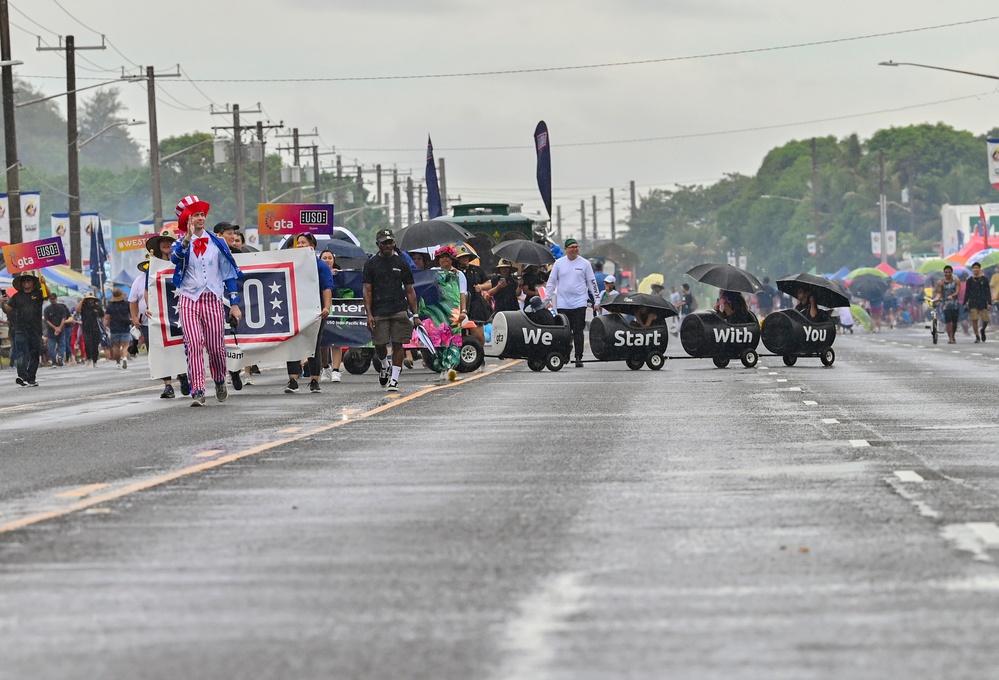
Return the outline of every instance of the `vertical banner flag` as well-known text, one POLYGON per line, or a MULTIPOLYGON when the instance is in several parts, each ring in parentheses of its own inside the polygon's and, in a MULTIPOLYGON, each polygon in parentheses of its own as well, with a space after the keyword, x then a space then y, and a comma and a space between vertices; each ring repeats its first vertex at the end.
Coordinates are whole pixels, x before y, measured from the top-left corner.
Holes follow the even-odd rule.
POLYGON ((432 220, 442 215, 442 205, 437 173, 435 164, 431 139, 428 134, 428 139, 426 165, 425 177, 427 189, 427 197, 428 219, 432 220))
POLYGON ((22 228, 22 241, 27 242, 39 239, 40 231, 40 192, 36 191, 22 191, 20 196, 21 202, 22 228))
MULTIPOLYGON (((235 261, 245 276, 239 281, 243 316, 234 334, 227 328, 225 334, 226 348, 239 347, 242 351, 241 365, 296 360, 314 354, 321 316, 318 273, 314 254, 310 249, 296 249, 234 254, 235 261)), ((186 372, 187 368, 179 312, 178 293, 172 284, 173 264, 167 261, 152 259, 148 272, 149 344, 150 378, 186 372)))
POLYGON ((50 215, 51 225, 51 237, 60 238, 62 242, 64 252, 69 253, 70 249, 69 220, 69 213, 55 213, 50 215))
POLYGON ((101 222, 100 218, 98 213, 81 213, 80 219, 81 233, 81 261, 84 266, 89 266, 91 259, 91 234, 96 231, 101 222))
POLYGON ((6 243, 10 243, 10 218, 8 212, 9 200, 6 193, 0 193, 0 242, 6 243))
POLYGON ((550 218, 552 217, 551 194, 552 188, 550 147, 548 130, 545 122, 543 120, 538 123, 534 132, 534 138, 537 156, 537 179, 540 192, 550 218))
POLYGON ((101 292, 101 297, 103 298, 104 285, 106 278, 104 266, 108 258, 103 236, 103 229, 98 219, 96 228, 90 228, 90 263, 91 284, 101 292))
POLYGON ((989 181, 993 187, 999 190, 999 138, 988 138, 987 143, 989 177, 989 181))
POLYGON ((988 239, 989 223, 986 217, 985 212, 983 206, 980 205, 979 221, 979 225, 982 231, 983 236, 984 240, 984 248, 988 248, 988 239))

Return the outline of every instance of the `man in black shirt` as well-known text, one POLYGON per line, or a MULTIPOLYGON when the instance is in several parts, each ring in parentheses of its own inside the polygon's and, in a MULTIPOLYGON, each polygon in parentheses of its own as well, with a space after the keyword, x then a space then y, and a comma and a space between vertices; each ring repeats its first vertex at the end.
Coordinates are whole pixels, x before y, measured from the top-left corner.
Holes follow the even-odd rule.
POLYGON ((49 355, 54 366, 63 366, 63 360, 69 349, 69 336, 71 332, 71 314, 67 306, 59 302, 55 293, 50 293, 50 304, 43 310, 43 317, 45 324, 49 355))
POLYGON ((418 306, 412 271, 407 262, 395 252, 395 241, 393 232, 389 229, 382 229, 376 235, 379 254, 367 260, 362 271, 363 295, 368 327, 371 332, 379 365, 379 384, 391 391, 398 391, 398 382, 405 353, 404 344, 411 340, 414 325, 422 325, 418 315, 418 306), (392 341, 392 357, 390 362, 387 356, 387 344, 392 341))
POLYGON ((505 259, 500 259, 498 263, 494 268, 495 275, 490 279, 490 287, 485 292, 494 299, 494 312, 509 311, 520 311, 519 303, 520 281, 515 272, 513 263, 505 259))
POLYGON ((16 381, 18 385, 37 387, 36 376, 41 350, 41 335, 40 322, 42 315, 43 296, 39 288, 39 278, 29 274, 22 274, 13 278, 13 287, 18 291, 9 299, 2 291, 2 307, 8 318, 13 337, 12 360, 16 363, 18 376, 16 381))
POLYGON ((989 321, 989 309, 993 303, 989 281, 983 274, 981 265, 978 261, 971 265, 972 276, 968 278, 965 284, 964 305, 968 309, 975 333, 975 343, 986 341, 985 329, 989 321), (981 321, 981 329, 979 332, 979 321, 981 321))

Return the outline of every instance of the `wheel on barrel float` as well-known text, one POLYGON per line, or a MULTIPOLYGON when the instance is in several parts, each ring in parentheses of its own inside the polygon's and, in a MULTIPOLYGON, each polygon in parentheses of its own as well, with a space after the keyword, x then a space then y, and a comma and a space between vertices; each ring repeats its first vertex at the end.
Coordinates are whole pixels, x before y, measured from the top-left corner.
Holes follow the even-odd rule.
POLYGON ((532 357, 527 359, 528 366, 532 371, 539 372, 543 370, 545 366, 545 360, 541 358, 532 357))
POLYGON ((653 352, 648 355, 645 362, 650 369, 656 371, 660 370, 665 364, 666 359, 664 355, 653 352))
POLYGON ((712 361, 717 368, 726 368, 728 365, 730 360, 728 358, 718 357, 713 357, 712 361))
POLYGON ((345 369, 350 373, 356 375, 362 375, 368 370, 371 364, 371 357, 369 353, 360 349, 355 348, 349 350, 343 354, 342 363, 345 369))
POLYGON ((460 359, 457 369, 459 372, 466 373, 477 370, 484 363, 484 350, 482 345, 477 339, 466 336, 463 337, 459 355, 460 359))
POLYGON ((747 349, 742 352, 740 359, 746 368, 752 368, 757 365, 759 357, 758 353, 752 349, 747 349))
POLYGON ((832 366, 835 361, 835 352, 833 348, 829 347, 822 351, 820 355, 820 360, 823 365, 827 367, 832 366))
POLYGON ((644 357, 636 356, 630 356, 626 358, 626 365, 632 370, 640 370, 643 365, 644 365, 645 361, 644 357))
POLYGON ((797 360, 797 357, 793 355, 784 355, 782 358, 785 365, 791 367, 789 366, 794 366, 797 360))
POLYGON ((550 371, 555 372, 559 371, 564 366, 566 362, 563 356, 557 352, 553 352, 548 354, 544 364, 550 371))

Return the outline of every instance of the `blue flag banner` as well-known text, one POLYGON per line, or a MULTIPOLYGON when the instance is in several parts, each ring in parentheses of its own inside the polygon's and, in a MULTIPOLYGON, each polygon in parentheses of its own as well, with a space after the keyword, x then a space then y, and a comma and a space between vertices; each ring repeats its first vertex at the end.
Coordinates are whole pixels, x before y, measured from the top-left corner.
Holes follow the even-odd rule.
POLYGON ((102 226, 98 223, 97 228, 90 231, 90 266, 91 282, 92 286, 100 291, 103 299, 103 291, 105 280, 105 264, 108 258, 108 254, 105 245, 102 226))
POLYGON ((537 180, 540 193, 550 218, 552 217, 552 187, 551 164, 550 141, 547 127, 545 121, 541 121, 537 124, 534 134, 534 138, 537 156, 537 180))
POLYGON ((431 139, 428 134, 427 156, 426 163, 426 178, 428 215, 427 219, 432 220, 442 215, 442 204, 431 139))

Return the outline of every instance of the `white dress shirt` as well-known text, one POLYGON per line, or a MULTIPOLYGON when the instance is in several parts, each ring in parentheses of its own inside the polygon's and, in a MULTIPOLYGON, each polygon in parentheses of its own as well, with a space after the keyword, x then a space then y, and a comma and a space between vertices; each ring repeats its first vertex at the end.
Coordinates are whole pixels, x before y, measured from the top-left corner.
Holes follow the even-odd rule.
POLYGON ((192 236, 191 244, 188 251, 188 261, 185 275, 179 290, 179 294, 191 300, 197 300, 206 292, 210 292, 221 300, 224 296, 224 282, 219 271, 219 260, 221 254, 218 248, 206 233, 201 237, 207 241, 205 252, 200 256, 195 255, 195 242, 199 239, 192 236))

